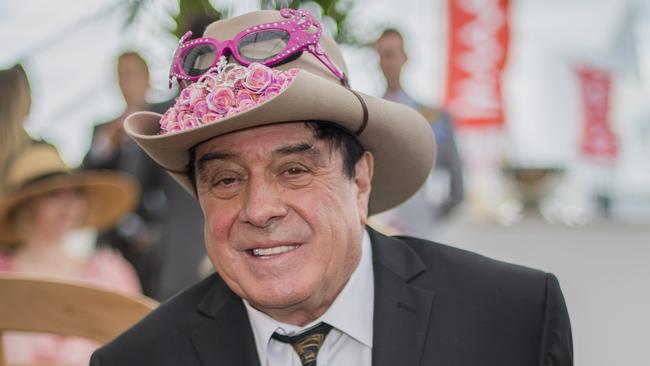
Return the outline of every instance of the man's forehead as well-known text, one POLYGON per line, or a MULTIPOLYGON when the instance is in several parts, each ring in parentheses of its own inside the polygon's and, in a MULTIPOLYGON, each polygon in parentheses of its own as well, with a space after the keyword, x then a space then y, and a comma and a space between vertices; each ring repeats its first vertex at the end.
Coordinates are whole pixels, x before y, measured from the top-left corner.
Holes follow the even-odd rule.
POLYGON ((304 122, 285 122, 276 124, 255 127, 236 131, 226 134, 214 137, 198 145, 196 150, 198 154, 216 150, 239 150, 254 146, 281 144, 296 140, 313 140, 313 134, 304 122))

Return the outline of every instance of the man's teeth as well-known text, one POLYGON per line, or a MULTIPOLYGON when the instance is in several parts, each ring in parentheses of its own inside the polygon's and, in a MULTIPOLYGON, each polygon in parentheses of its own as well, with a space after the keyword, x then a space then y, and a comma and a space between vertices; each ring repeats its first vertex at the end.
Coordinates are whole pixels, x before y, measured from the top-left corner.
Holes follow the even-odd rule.
POLYGON ((269 248, 258 248, 252 250, 253 255, 259 257, 263 257, 275 255, 285 253, 294 250, 300 246, 298 245, 284 245, 286 246, 281 246, 269 248))

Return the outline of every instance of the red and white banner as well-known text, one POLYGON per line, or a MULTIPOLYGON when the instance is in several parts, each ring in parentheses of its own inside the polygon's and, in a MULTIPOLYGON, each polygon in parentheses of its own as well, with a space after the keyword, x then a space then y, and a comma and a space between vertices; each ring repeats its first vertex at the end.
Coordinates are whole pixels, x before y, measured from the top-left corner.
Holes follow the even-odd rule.
POLYGON ((458 127, 478 127, 500 125, 504 122, 501 91, 501 74, 505 64, 508 47, 509 34, 508 17, 508 0, 448 0, 449 18, 449 35, 448 70, 445 106, 454 117, 458 127))
POLYGON ((611 161, 618 155, 618 148, 616 136, 610 128, 608 115, 609 113, 609 98, 611 87, 611 76, 608 71, 586 66, 581 66, 576 69, 580 85, 583 103, 583 126, 580 147, 581 151, 585 156, 602 161, 611 161))

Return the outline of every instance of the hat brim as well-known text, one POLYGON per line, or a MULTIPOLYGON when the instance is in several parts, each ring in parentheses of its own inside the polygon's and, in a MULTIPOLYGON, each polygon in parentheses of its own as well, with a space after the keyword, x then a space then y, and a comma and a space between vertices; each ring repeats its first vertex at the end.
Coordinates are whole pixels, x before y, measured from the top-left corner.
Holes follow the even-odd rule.
POLYGON ((12 193, 0 202, 0 244, 17 244, 20 240, 11 216, 14 210, 27 201, 37 196, 61 189, 82 189, 88 202, 88 207, 81 226, 93 227, 100 230, 110 227, 122 216, 133 209, 139 196, 139 186, 135 179, 127 175, 115 172, 93 171, 95 172, 80 172, 69 175, 54 176, 28 185, 12 193))
POLYGON ((169 172, 190 194, 194 195, 191 181, 188 176, 189 150, 194 146, 215 137, 239 130, 277 123, 317 120, 332 122, 355 134, 358 139, 376 158, 368 213, 373 214, 387 210, 406 200, 417 191, 427 178, 435 159, 435 140, 431 127, 420 113, 406 106, 357 92, 301 69, 290 85, 275 97, 241 113, 221 119, 214 123, 200 126, 174 133, 160 134, 160 113, 140 112, 130 115, 125 122, 125 130, 155 161, 169 172), (364 128, 364 103, 367 109, 367 123, 364 128))

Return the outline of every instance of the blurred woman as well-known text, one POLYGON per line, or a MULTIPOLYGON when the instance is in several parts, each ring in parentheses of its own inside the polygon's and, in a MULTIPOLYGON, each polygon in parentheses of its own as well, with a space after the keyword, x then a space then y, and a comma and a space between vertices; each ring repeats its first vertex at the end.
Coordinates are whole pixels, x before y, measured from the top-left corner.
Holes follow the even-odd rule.
POLYGON ((4 176, 7 170, 9 162, 15 154, 31 141, 23 128, 23 124, 29 113, 31 102, 31 90, 26 73, 20 64, 5 70, 0 70, 0 195, 4 190, 4 176))
MULTIPOLYGON (((74 172, 70 171, 53 146, 41 143, 31 143, 11 160, 6 176, 6 193, 0 200, 0 249, 5 249, 0 255, 0 273, 4 272, 39 275, 49 279, 59 279, 79 282, 128 293, 140 293, 140 287, 133 269, 123 258, 108 249, 94 251, 91 255, 82 257, 71 252, 66 244, 70 234, 82 226, 100 229, 113 225, 121 216, 132 209, 138 195, 137 186, 132 178, 119 173, 98 171, 74 172)), ((19 333, 4 334, 2 339, 8 364, 44 363, 87 364, 93 349, 98 346, 89 341, 68 337, 19 333)))

